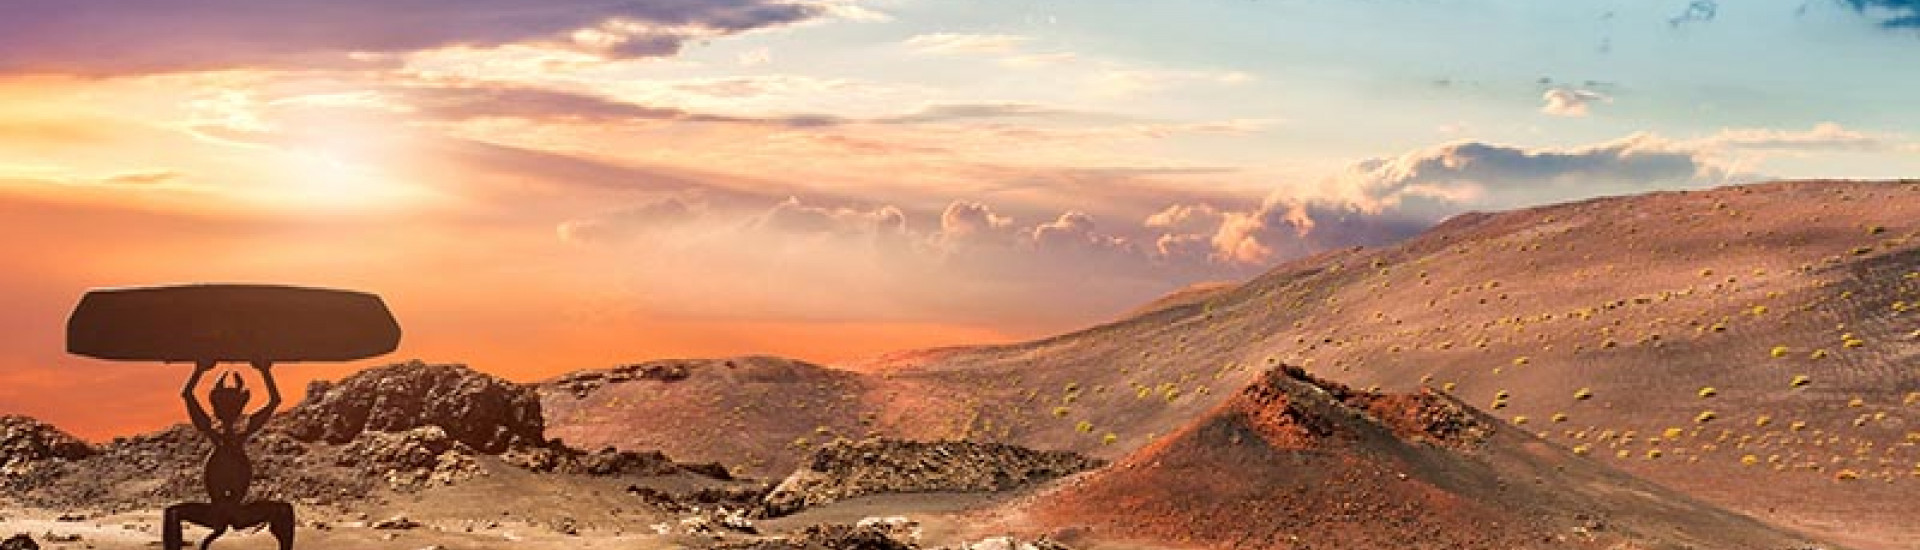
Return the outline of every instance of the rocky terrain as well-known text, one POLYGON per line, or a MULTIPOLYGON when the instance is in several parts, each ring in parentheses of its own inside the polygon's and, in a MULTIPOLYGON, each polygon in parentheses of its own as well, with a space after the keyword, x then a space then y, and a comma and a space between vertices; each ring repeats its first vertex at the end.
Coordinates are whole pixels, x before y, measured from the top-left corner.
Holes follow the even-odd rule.
POLYGON ((96 453, 92 446, 52 426, 27 417, 8 415, 0 417, 0 480, 31 476, 36 469, 55 460, 69 461, 83 459, 96 453))
MULTIPOLYGON (((711 465, 679 465, 662 454, 608 450, 586 452, 543 439, 544 421, 533 390, 457 365, 434 365, 412 362, 368 369, 337 383, 316 383, 304 401, 281 414, 250 442, 249 453, 255 463, 254 495, 312 505, 335 505, 362 500, 384 491, 406 491, 447 485, 483 474, 482 458, 533 471, 597 475, 663 475, 685 471, 725 478, 727 471, 711 465)), ((199 472, 211 445, 187 424, 154 433, 121 438, 95 449, 27 419, 8 418, 8 445, 0 456, 15 473, 0 481, 21 503, 53 509, 83 508, 114 511, 150 508, 179 501, 205 498, 199 472)))
MULTIPOLYGON (((598 537, 630 547, 684 548, 705 546, 871 548, 881 540, 900 548, 921 548, 918 526, 903 518, 800 524, 762 531, 754 520, 868 495, 931 492, 992 492, 1024 487, 1099 464, 1071 453, 1034 451, 1005 445, 958 442, 844 441, 823 447, 775 493, 773 483, 737 478, 719 463, 677 463, 658 451, 579 450, 545 437, 544 416, 534 387, 510 383, 463 366, 415 361, 368 369, 336 383, 316 383, 303 402, 281 413, 249 444, 256 474, 253 495, 295 502, 310 531, 333 547, 384 547, 403 536, 485 545, 489 537, 525 541, 524 528, 561 537, 598 537)), ((0 462, 7 464, 2 503, 25 507, 12 512, 0 507, 0 530, 38 527, 42 543, 84 542, 93 547, 141 547, 156 535, 157 509, 174 502, 204 499, 199 476, 209 445, 189 425, 118 439, 96 448, 32 419, 7 416, 0 462)))
POLYGON ((1009 445, 958 441, 920 442, 889 440, 837 441, 814 450, 804 466, 787 477, 763 499, 756 516, 782 516, 804 509, 860 496, 887 493, 972 492, 1000 492, 1029 486, 1102 466, 1106 462, 1069 452, 1038 451, 1009 445))

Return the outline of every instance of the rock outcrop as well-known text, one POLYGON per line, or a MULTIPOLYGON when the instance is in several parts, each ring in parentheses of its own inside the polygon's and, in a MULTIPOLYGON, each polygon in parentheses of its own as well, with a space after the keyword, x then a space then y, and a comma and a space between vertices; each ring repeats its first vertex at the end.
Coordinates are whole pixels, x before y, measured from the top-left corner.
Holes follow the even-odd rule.
POLYGON ((806 465, 789 476, 764 498, 757 516, 775 517, 849 498, 884 493, 947 492, 997 492, 1025 486, 1099 467, 1104 461, 1065 451, 1039 451, 1011 445, 960 441, 923 442, 875 439, 856 442, 836 440, 814 451, 806 465))
POLYGON ((538 395, 532 389, 455 364, 431 364, 415 361, 368 369, 336 383, 316 382, 309 386, 307 399, 277 419, 278 428, 298 440, 345 444, 365 432, 401 432, 427 426, 438 426, 453 440, 482 453, 497 454, 514 447, 544 444, 544 424, 538 395))
POLYGON ((50 425, 25 416, 8 415, 0 417, 0 479, 26 476, 51 460, 79 460, 95 454, 96 450, 85 442, 50 425))

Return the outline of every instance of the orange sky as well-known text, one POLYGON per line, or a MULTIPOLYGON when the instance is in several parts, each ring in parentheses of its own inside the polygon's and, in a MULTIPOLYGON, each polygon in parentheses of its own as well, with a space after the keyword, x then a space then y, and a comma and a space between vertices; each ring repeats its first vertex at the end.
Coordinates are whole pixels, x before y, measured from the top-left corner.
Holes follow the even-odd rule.
MULTIPOLYGON (((1906 178, 1920 171, 1920 110, 1909 109, 1912 75, 1884 70, 1910 58, 1912 40, 1858 9, 1741 10, 1741 21, 1673 23, 1661 3, 1612 7, 1598 20, 1582 6, 1525 2, 1380 6, 1351 2, 974 2, 831 0, 580 1, 420 0, 401 10, 374 0, 119 2, 16 0, 0 3, 0 371, 0 414, 31 414, 94 439, 155 428, 180 419, 174 389, 185 367, 96 363, 64 355, 60 331, 68 309, 87 288, 181 282, 259 282, 357 289, 385 295, 407 333, 396 360, 462 361, 517 381, 659 357, 770 353, 828 362, 913 347, 1010 341, 1085 327, 1194 282, 1247 279, 1286 259, 1329 249, 1393 242, 1459 212, 1780 177, 1906 178), (1487 64, 1487 49, 1526 55, 1487 64), (1780 47, 1755 57, 1754 36, 1780 47)), ((342 376, 366 364, 287 367, 286 384, 342 376)))
POLYGON ((49 198, 0 192, 0 229, 15 237, 0 241, 0 256, 11 258, 0 279, 8 304, 0 340, 0 411, 43 418, 85 437, 97 439, 154 429, 180 420, 175 388, 183 379, 187 366, 104 362, 65 355, 61 332, 67 312, 86 288, 189 281, 266 282, 358 289, 383 294, 406 331, 401 349, 390 357, 345 365, 291 365, 279 370, 290 398, 297 398, 310 378, 337 378, 370 364, 416 358, 439 362, 463 362, 510 379, 531 382, 572 370, 657 358, 765 353, 829 362, 915 347, 1005 341, 1010 335, 984 326, 914 321, 756 320, 718 312, 709 318, 656 316, 576 285, 594 285, 591 277, 561 276, 563 255, 501 253, 514 239, 436 228, 392 218, 313 220, 294 215, 282 221, 260 213, 184 213, 115 201, 93 201, 83 192, 49 198))

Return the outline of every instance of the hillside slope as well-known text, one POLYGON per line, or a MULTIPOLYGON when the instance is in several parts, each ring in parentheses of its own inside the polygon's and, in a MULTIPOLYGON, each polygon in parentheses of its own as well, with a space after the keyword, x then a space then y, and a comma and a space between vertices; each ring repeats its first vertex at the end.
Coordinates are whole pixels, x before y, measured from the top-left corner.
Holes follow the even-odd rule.
MULTIPOLYGON (((963 438, 1121 458, 1184 427, 1277 364, 1297 364, 1340 383, 1402 392, 1431 385, 1551 441, 1696 497, 1808 533, 1864 548, 1920 549, 1920 448, 1920 182, 1818 182, 1775 183, 1600 199, 1493 214, 1463 214, 1397 246, 1331 251, 1285 264, 1236 288, 1075 333, 1019 344, 895 354, 859 373, 817 374, 839 386, 781 385, 819 403, 754 414, 780 428, 750 444, 766 470, 776 473, 798 461, 797 438, 808 433, 872 433, 918 439, 963 438)), ((713 437, 713 424, 656 421, 637 415, 606 423, 595 442, 711 459, 661 442, 713 437)), ((758 401, 716 384, 708 403, 674 397, 686 418, 719 418, 758 401)), ((552 431, 566 435, 575 421, 556 417, 552 431)), ((549 411, 561 393, 544 391, 549 411)))
POLYGON ((1078 529, 1094 540, 1117 539, 1224 548, 1388 548, 1411 549, 1631 548, 1805 548, 1812 543, 1631 477, 1545 443, 1446 396, 1430 392, 1390 394, 1363 392, 1313 378, 1292 366, 1272 370, 1191 425, 1107 468, 1039 498, 1027 513, 1053 530, 1078 529))
POLYGON ((972 421, 974 437, 1117 458, 1182 425, 1272 364, 1300 364, 1348 385, 1404 391, 1430 384, 1559 443, 1713 503, 1841 542, 1872 548, 1919 549, 1920 434, 1920 240, 1920 183, 1783 182, 1593 200, 1503 213, 1461 215, 1405 243, 1384 248, 1335 251, 1293 262, 1212 299, 1028 344, 945 352, 888 371, 894 379, 948 390, 931 393, 972 421))

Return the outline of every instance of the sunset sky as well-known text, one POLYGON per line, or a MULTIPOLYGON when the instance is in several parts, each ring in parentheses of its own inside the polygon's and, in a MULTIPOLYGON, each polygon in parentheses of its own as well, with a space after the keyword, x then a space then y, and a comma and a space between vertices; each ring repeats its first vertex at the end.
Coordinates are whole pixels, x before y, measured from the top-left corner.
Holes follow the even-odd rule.
MULTIPOLYGON (((910 347, 1010 341, 1088 326, 1191 282, 1247 279, 1283 260, 1330 248, 1392 242, 1453 214, 1605 195, 1782 178, 1891 178, 1920 176, 1920 6, 1910 0, 1686 1, 1682 0, 589 0, 14 0, 0 4, 0 273, 0 413, 30 414, 95 439, 179 422, 177 388, 186 367, 96 362, 64 355, 61 330, 68 310, 86 288, 176 282, 266 282, 350 288, 384 295, 407 331, 398 359, 463 362, 517 381, 650 358, 770 353, 832 363, 910 347)), ((288 390, 367 365, 288 365, 288 390)))

